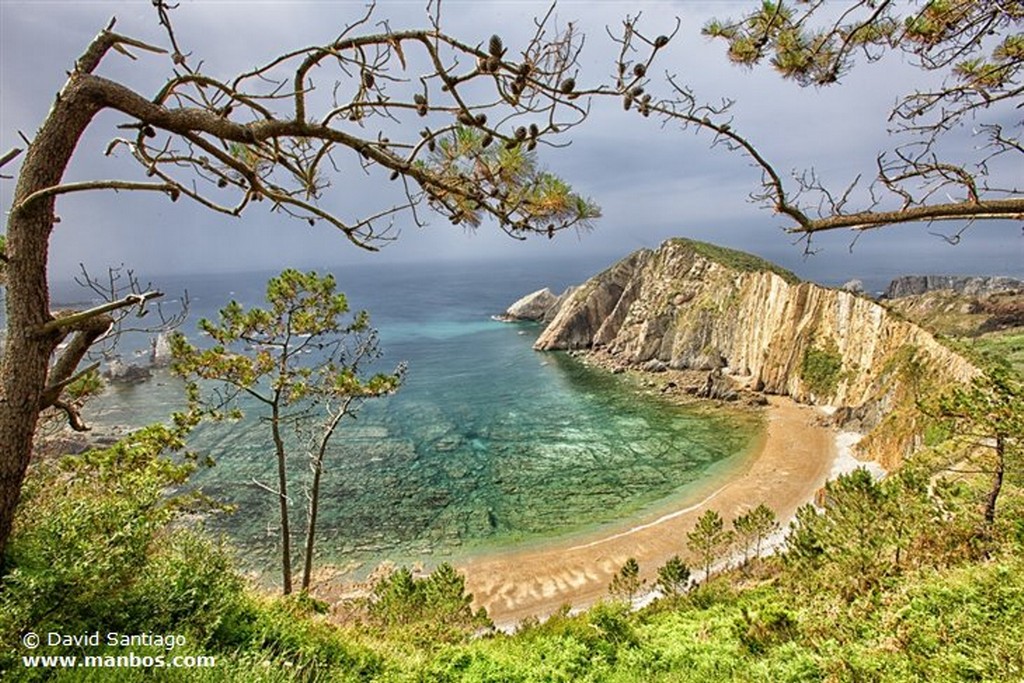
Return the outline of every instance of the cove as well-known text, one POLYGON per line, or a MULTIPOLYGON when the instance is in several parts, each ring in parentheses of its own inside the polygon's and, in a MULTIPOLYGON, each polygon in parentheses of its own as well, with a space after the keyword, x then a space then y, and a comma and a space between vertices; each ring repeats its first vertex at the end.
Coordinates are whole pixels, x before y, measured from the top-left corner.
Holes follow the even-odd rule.
MULTIPOLYGON (((488 318, 520 295, 528 285, 510 277, 498 288, 493 270, 480 269, 430 281, 430 286, 401 286, 402 279, 362 292, 348 288, 354 306, 370 310, 386 353, 383 365, 408 361, 406 384, 391 398, 366 404, 355 420, 345 422, 326 461, 319 526, 319 560, 364 574, 383 561, 424 564, 587 534, 598 528, 652 515, 698 489, 708 488, 743 464, 759 430, 754 416, 679 407, 659 397, 642 395, 633 380, 590 367, 562 353, 537 353, 530 348, 540 329, 535 325, 498 323, 488 318)), ((194 475, 193 485, 214 500, 233 506, 235 512, 211 514, 204 522, 209 531, 226 534, 241 550, 241 564, 273 579, 278 549, 276 507, 271 495, 254 483, 275 480, 268 432, 251 404, 241 422, 204 424, 196 431, 190 445, 198 453, 211 456, 217 464, 194 475)), ((177 387, 174 379, 159 376, 144 386, 112 388, 96 411, 98 422, 109 424, 143 423, 166 415, 177 387)), ((210 317, 228 298, 227 286, 242 303, 258 303, 262 280, 254 276, 212 286, 196 295, 198 314, 210 317)), ((292 499, 296 529, 304 523, 305 503, 301 489, 293 486, 292 499)), ((308 470, 298 450, 289 463, 298 479, 308 470)))

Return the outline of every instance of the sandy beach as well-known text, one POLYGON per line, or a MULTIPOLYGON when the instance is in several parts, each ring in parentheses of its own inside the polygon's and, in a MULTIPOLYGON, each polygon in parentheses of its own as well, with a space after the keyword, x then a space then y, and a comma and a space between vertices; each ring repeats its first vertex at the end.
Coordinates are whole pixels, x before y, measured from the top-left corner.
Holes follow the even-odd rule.
POLYGON ((819 425, 817 410, 780 397, 771 397, 767 412, 766 432, 756 453, 748 460, 747 467, 715 490, 697 495, 694 500, 681 500, 678 508, 658 517, 592 537, 525 551, 508 551, 475 558, 458 566, 467 576, 467 590, 474 595, 474 607, 485 607, 497 626, 507 628, 528 617, 549 615, 565 604, 583 608, 607 596, 608 583, 628 557, 635 557, 650 585, 654 580, 657 568, 675 553, 687 560, 686 536, 699 516, 709 508, 718 510, 727 522, 762 502, 770 506, 785 525, 799 506, 811 500, 831 472, 837 449, 835 431, 819 425))

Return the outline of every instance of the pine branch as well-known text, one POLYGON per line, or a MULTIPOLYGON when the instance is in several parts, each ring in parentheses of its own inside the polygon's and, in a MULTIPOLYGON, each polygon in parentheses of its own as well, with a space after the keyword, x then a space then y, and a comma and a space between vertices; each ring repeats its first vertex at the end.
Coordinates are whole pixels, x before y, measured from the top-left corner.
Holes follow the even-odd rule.
POLYGON ((148 291, 140 294, 131 294, 119 299, 93 308, 56 318, 48 322, 38 329, 38 333, 43 336, 62 330, 70 330, 82 323, 99 315, 134 305, 143 306, 149 300, 163 296, 163 292, 155 291, 148 291))
POLYGON ((157 191, 166 193, 174 198, 174 193, 178 191, 174 185, 167 183, 150 183, 114 180, 97 180, 62 184, 42 189, 32 193, 13 207, 13 211, 19 211, 23 210, 35 201, 49 197, 76 192, 98 190, 130 190, 157 191))

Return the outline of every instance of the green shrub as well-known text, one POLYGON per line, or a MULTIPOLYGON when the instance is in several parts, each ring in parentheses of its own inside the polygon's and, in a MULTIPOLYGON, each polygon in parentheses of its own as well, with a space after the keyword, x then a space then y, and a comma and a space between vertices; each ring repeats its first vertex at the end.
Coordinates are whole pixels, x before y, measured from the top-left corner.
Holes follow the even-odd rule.
POLYGON ((587 617, 589 624, 597 633, 601 641, 613 647, 606 649, 607 659, 612 662, 615 657, 615 651, 621 647, 632 647, 638 645, 638 639, 633 629, 629 606, 620 602, 613 603, 600 603, 589 610, 587 617))
POLYGON ((820 397, 830 396, 836 392, 841 376, 842 358, 834 341, 830 340, 821 347, 811 344, 805 350, 801 364, 800 375, 802 380, 814 394, 820 397))
POLYGON ((272 599, 249 596, 241 608, 222 624, 212 645, 221 652, 253 652, 260 660, 276 667, 284 661, 297 678, 315 677, 318 672, 338 671, 367 678, 383 669, 383 660, 380 655, 361 645, 351 642, 341 630, 318 615, 309 603, 300 599, 284 598, 272 599))
POLYGON ((969 566, 939 575, 912 588, 906 597, 903 608, 889 616, 889 625, 901 651, 913 664, 916 674, 924 680, 1015 680, 1024 675, 1024 650, 1020 646, 1024 639, 1024 564, 1019 557, 1005 563, 969 566))
POLYGON ((423 645, 441 642, 454 642, 465 639, 476 630, 493 626, 485 610, 472 611, 472 595, 465 593, 465 579, 449 563, 443 563, 426 577, 416 578, 408 568, 402 567, 376 582, 367 603, 367 613, 371 622, 383 629, 404 629, 407 635, 423 645))
POLYGON ((771 649, 766 656, 753 661, 749 670, 748 679, 773 683, 816 683, 825 679, 819 659, 809 648, 795 642, 788 642, 771 649))
POLYGON ((778 604, 768 603, 756 609, 741 608, 742 619, 736 621, 735 630, 740 642, 749 653, 762 654, 772 647, 793 640, 799 633, 797 620, 791 612, 778 604))
MULTIPOLYGON (((173 461, 161 455, 165 448, 179 445, 180 432, 159 426, 138 431, 110 449, 37 462, 29 473, 4 564, 3 590, 0 594, 0 639, 5 643, 18 643, 23 632, 89 634, 115 632, 125 634, 156 633, 185 636, 189 649, 198 652, 215 639, 225 616, 234 610, 243 593, 243 583, 234 570, 227 550, 194 532, 169 526, 189 499, 168 497, 165 491, 184 482, 192 468, 188 461, 173 461)), ((0 653, 0 671, 20 666, 20 655, 29 653, 14 645, 0 653)), ((54 645, 41 654, 82 654, 74 648, 54 645)))

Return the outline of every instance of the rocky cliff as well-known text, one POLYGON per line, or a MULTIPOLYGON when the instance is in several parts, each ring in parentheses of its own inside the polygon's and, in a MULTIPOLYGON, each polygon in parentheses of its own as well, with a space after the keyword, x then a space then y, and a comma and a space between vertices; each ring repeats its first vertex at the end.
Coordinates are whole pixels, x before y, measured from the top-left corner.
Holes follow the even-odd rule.
MULTIPOLYGON (((865 429, 872 428, 907 399, 907 384, 923 376, 944 382, 967 382, 977 371, 969 362, 936 341, 928 332, 890 313, 880 305, 857 294, 799 281, 793 274, 751 255, 689 240, 678 239, 666 241, 659 249, 638 251, 583 284, 569 295, 535 344, 535 349, 599 349, 622 366, 651 366, 654 361, 675 369, 718 370, 742 385, 767 392, 788 395, 803 402, 837 407, 839 415, 865 429)), ((907 433, 886 446, 887 450, 909 448, 907 433)), ((900 455, 874 453, 890 463, 900 455)))
POLYGON ((987 277, 938 275, 914 275, 892 279, 883 297, 890 299, 922 294, 938 290, 950 290, 959 294, 975 296, 1011 291, 1024 291, 1024 281, 1008 277, 998 276, 987 277))

